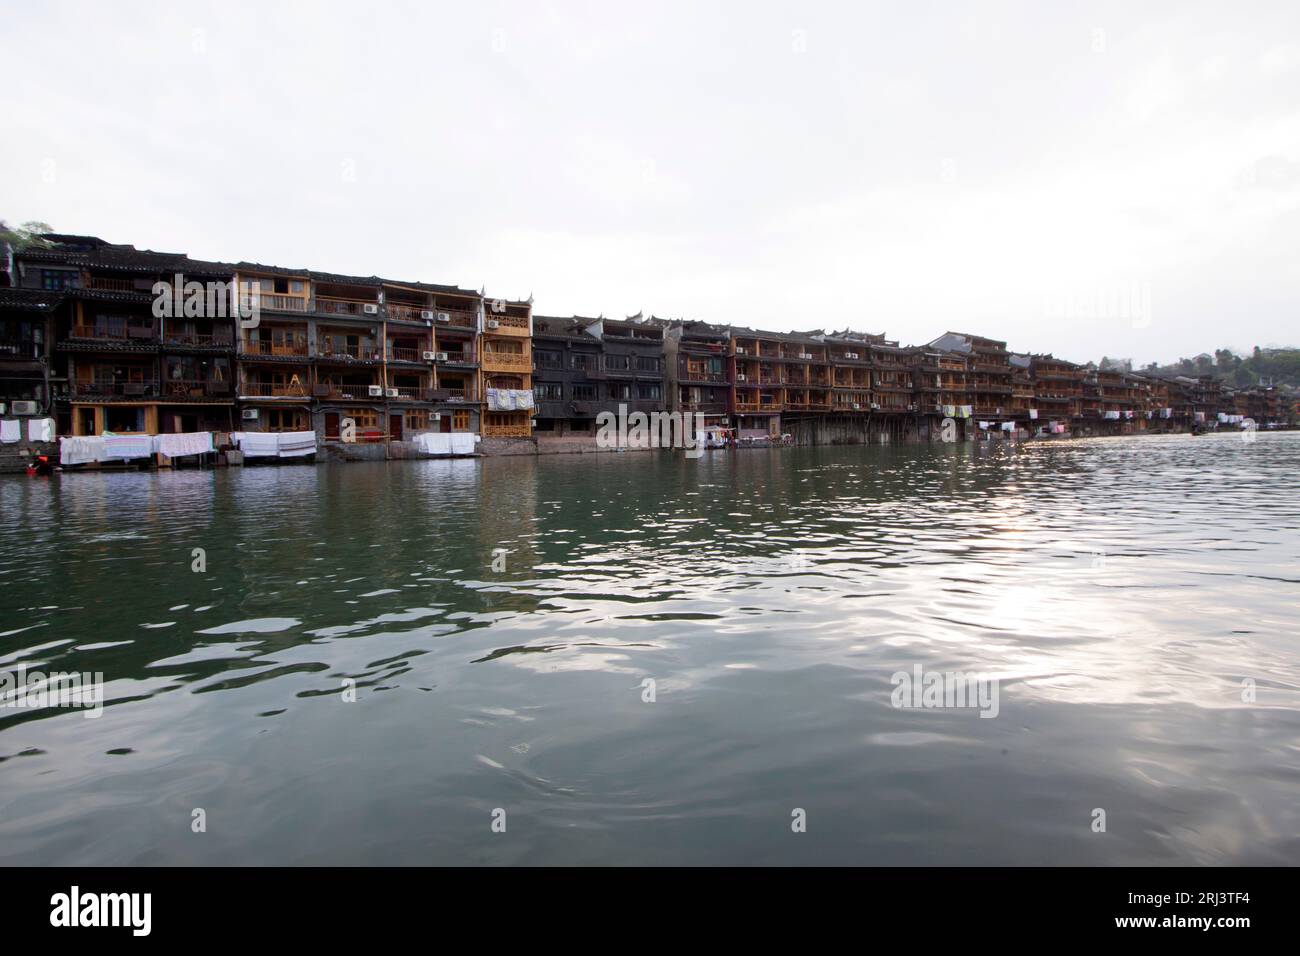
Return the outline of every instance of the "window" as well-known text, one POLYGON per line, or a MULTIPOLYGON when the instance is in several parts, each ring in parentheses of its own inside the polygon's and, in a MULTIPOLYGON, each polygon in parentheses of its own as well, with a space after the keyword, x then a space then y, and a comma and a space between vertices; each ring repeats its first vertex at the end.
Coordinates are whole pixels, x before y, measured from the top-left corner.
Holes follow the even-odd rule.
POLYGON ((534 351, 534 355, 535 367, 541 369, 561 369, 563 366, 562 357, 559 353, 550 351, 534 351))
POLYGON ((608 395, 609 399, 619 401, 625 401, 631 399, 631 389, 629 385, 623 384, 610 383, 608 386, 608 395))
POLYGON ((144 432, 144 409, 137 407, 118 407, 110 405, 105 408, 105 430, 112 432, 144 432))
POLYGON ((535 399, 538 401, 560 401, 564 397, 561 383, 539 383, 534 386, 535 399))
POLYGON ((631 366, 630 355, 605 354, 605 368, 609 370, 630 370, 631 366))
POLYGON ((467 410, 457 410, 452 413, 452 428, 453 432, 466 432, 470 430, 470 412, 467 410))
POLYGON ((310 430, 306 418, 306 413, 300 410, 290 409, 262 409, 264 430, 275 432, 306 431, 310 430))
POLYGON ((74 289, 78 287, 78 273, 73 271, 42 269, 41 274, 42 290, 60 291, 66 289, 74 289))
POLYGON ((410 409, 405 412, 405 425, 406 429, 411 431, 426 430, 430 427, 430 412, 426 409, 410 409))
POLYGON ((596 399, 596 386, 591 384, 574 384, 572 387, 572 396, 574 400, 585 401, 592 401, 596 399))
POLYGON ((661 368, 661 361, 658 357, 652 356, 638 356, 636 362, 636 367, 638 371, 660 372, 661 368))
POLYGON ((638 398, 642 400, 657 400, 661 399, 661 386, 656 383, 651 384, 642 384, 638 386, 638 398))

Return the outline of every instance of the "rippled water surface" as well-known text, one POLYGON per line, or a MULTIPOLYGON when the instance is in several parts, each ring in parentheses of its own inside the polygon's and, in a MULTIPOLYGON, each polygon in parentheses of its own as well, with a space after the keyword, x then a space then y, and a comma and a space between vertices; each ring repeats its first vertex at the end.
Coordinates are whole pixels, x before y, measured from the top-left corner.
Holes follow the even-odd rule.
POLYGON ((98 720, 74 710, 0 709, 0 862, 68 864, 265 863, 1041 863, 1294 863, 1300 856, 1300 434, 1102 439, 1005 448, 827 447, 712 453, 698 461, 658 453, 0 479, 0 668, 103 672, 107 705, 98 720), (1000 679, 1000 712, 893 708, 891 675, 919 664, 928 671, 980 672, 1000 679), (792 833, 793 809, 807 811, 807 833, 792 833), (206 811, 207 832, 191 832, 194 809, 206 811), (505 810, 506 833, 491 832, 494 809, 505 810), (193 548, 205 549, 206 572, 192 571, 193 548), (1106 833, 1093 832, 1094 808, 1106 810, 1106 833))

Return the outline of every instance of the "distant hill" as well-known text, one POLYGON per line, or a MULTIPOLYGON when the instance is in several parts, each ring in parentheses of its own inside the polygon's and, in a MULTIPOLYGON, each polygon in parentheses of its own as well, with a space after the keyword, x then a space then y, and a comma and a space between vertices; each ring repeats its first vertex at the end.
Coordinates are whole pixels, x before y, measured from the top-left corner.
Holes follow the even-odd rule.
MULTIPOLYGON (((1176 362, 1165 365, 1152 363, 1144 368, 1131 370, 1152 374, 1199 376, 1212 375, 1235 387, 1245 387, 1261 385, 1300 387, 1300 348, 1261 348, 1257 346, 1249 355, 1239 355, 1228 349, 1216 350, 1213 356, 1203 353, 1192 358, 1181 358, 1176 362)), ((1131 368, 1131 362, 1104 357, 1098 365, 1102 368, 1131 368)))

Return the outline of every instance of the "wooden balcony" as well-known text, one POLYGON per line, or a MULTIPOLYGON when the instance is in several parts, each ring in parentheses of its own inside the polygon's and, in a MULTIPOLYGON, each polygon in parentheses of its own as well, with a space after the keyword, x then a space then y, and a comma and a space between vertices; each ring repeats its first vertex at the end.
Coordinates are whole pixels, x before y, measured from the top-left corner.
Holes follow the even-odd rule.
POLYGON ((99 327, 75 324, 71 327, 70 334, 71 338, 101 341, 119 341, 141 343, 157 342, 156 331, 152 325, 119 324, 99 327))
POLYGON ((255 341, 244 341, 240 354, 251 357, 265 356, 266 357, 306 359, 309 355, 308 345, 305 336, 301 341, 279 342, 263 340, 255 341))
POLYGON ((526 415, 519 423, 497 424, 483 423, 481 427, 483 437, 492 438, 529 438, 532 434, 531 425, 526 415))
POLYGON ((230 381, 175 379, 168 379, 162 382, 161 391, 162 397, 168 400, 230 400, 232 396, 232 387, 230 381))
POLYGON ((315 306, 315 313, 322 314, 350 316, 362 319, 378 319, 378 303, 374 301, 335 298, 317 295, 315 306), (371 307, 372 311, 366 312, 366 306, 371 307))
POLYGON ((425 360, 422 354, 429 349, 415 349, 391 346, 387 357, 389 362, 400 362, 429 364, 433 359, 425 360))
POLYGON ((477 330, 478 324, 478 314, 473 311, 434 307, 435 322, 438 326, 477 330))
POLYGON ((241 296, 241 311, 246 313, 255 308, 266 310, 303 313, 307 311, 307 297, 268 293, 260 293, 256 296, 246 295, 241 296))
POLYGON ((387 317, 392 320, 423 323, 427 321, 432 321, 437 314, 430 307, 404 304, 388 303, 386 307, 387 317))
POLYGON ((209 350, 233 350, 234 343, 233 334, 229 331, 209 334, 195 333, 165 333, 163 339, 164 345, 184 349, 209 350))
POLYGON ((316 359, 323 361, 372 363, 380 361, 381 355, 372 342, 360 345, 344 345, 332 344, 326 340, 321 340, 318 344, 316 359))
POLYGON ((496 335, 529 336, 529 322, 528 317, 488 313, 485 319, 484 333, 488 335, 496 335))
POLYGON ((315 385, 311 391, 314 397, 330 400, 369 401, 382 401, 384 397, 384 389, 376 383, 371 385, 336 384, 327 382, 322 382, 315 385), (372 389, 378 389, 379 394, 372 394, 372 389))
POLYGON ((77 380, 72 383, 72 396, 74 400, 120 400, 143 399, 156 400, 159 393, 159 382, 155 379, 133 381, 95 381, 77 380))
POLYGON ((481 364, 484 371, 489 372, 531 372, 531 356, 525 352, 504 352, 485 349, 482 354, 481 364))
POLYGON ((309 382, 296 384, 284 383, 258 382, 254 381, 241 384, 238 390, 239 396, 244 397, 309 400, 311 395, 309 382))
POLYGON ((135 284, 135 280, 131 279, 91 276, 86 279, 84 287, 91 290, 128 293, 150 294, 148 289, 138 289, 135 284))

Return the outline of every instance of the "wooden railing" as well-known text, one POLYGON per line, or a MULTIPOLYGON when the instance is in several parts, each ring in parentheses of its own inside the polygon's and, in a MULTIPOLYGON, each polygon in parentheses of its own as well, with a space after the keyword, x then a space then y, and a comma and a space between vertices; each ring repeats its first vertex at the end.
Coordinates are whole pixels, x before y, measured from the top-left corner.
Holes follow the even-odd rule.
POLYGON ((310 384, 304 383, 295 385, 290 383, 246 382, 239 387, 239 394, 247 396, 262 397, 310 398, 310 384))
POLYGON ((167 379, 162 384, 162 395, 169 397, 196 397, 230 395, 231 391, 231 383, 227 381, 197 380, 180 379, 167 379))
POLYGON ((423 352, 428 350, 399 347, 390 347, 388 358, 391 361, 419 362, 423 361, 423 352))
POLYGON ((280 294, 261 293, 256 297, 247 295, 241 296, 241 311, 246 313, 256 305, 260 308, 280 311, 307 312, 307 298, 280 294))
POLYGON ((485 318, 485 331, 516 334, 528 334, 529 324, 527 317, 504 314, 496 314, 489 311, 485 318))
POLYGON ((495 424, 483 423, 482 428, 482 433, 484 437, 512 438, 517 437, 527 438, 531 436, 531 427, 526 417, 521 423, 511 424, 495 424))
POLYGON ((146 292, 149 290, 137 290, 134 280, 127 279, 102 277, 90 276, 85 288, 94 290, 120 292, 146 292))
POLYGON ((153 326, 135 325, 123 325, 115 327, 98 328, 94 326, 79 325, 74 323, 71 329, 71 337, 77 338, 120 341, 125 340, 156 340, 156 333, 153 326))
POLYGON ((382 400, 384 396, 381 387, 378 395, 371 395, 371 389, 379 387, 377 382, 373 385, 356 385, 322 382, 312 391, 323 391, 328 387, 328 394, 318 397, 329 398, 360 399, 382 400))
POLYGON ((166 344, 187 346, 208 347, 221 347, 228 348, 233 347, 233 336, 228 332, 223 333, 206 334, 194 333, 165 333, 164 340, 166 344))
POLYGON ((438 324, 473 329, 477 329, 478 317, 476 312, 470 311, 435 307, 434 312, 438 324), (447 316, 446 321, 438 316, 447 316))
POLYGON ((73 384, 73 393, 78 396, 89 397, 97 396, 152 397, 157 395, 159 390, 159 382, 155 380, 128 382, 103 382, 76 380, 73 384))
POLYGON ((364 306, 369 305, 378 308, 378 302, 369 301, 332 298, 318 295, 316 299, 315 312, 320 313, 350 315, 377 318, 377 313, 366 313, 364 306))
POLYGON ((297 342, 277 342, 264 340, 244 342, 244 351, 249 354, 307 357, 309 353, 306 338, 297 342))
POLYGON ((371 344, 352 346, 342 346, 323 340, 318 343, 317 356, 321 358, 349 358, 358 360, 375 361, 379 359, 375 346, 371 344))
POLYGON ((27 359, 36 359, 42 357, 44 350, 43 345, 30 340, 17 339, 0 341, 0 357, 27 359))
POLYGON ((425 321, 423 313, 428 313, 431 320, 437 314, 427 306, 418 306, 392 303, 388 303, 386 309, 389 318, 403 321, 420 322, 425 321))
POLYGON ((504 352, 485 349, 482 354, 482 364, 484 369, 488 371, 509 370, 531 370, 531 357, 526 353, 504 352))

